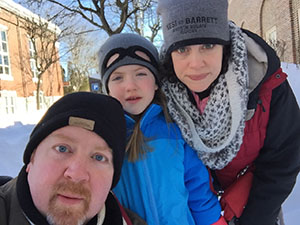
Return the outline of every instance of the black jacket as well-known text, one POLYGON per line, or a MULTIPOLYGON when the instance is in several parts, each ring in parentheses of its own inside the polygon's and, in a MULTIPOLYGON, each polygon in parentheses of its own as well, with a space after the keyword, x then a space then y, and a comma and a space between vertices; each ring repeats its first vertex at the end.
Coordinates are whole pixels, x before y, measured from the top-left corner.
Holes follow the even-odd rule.
MULTIPOLYGON (((0 225, 31 225, 28 218, 32 221, 33 224, 40 225, 49 225, 46 220, 38 211, 34 206, 30 194, 27 179, 24 168, 23 168, 18 177, 0 186, 0 225)), ((118 202, 113 194, 109 193, 109 194, 105 203, 106 209, 105 220, 101 225, 123 225, 123 219, 128 218, 133 225, 147 225, 144 221, 134 213, 128 210, 122 212, 122 211, 118 202)), ((97 221, 97 215, 89 221, 86 225, 100 225, 97 221)))
MULTIPOLYGON (((283 83, 271 91, 271 99, 269 111, 269 118, 266 131, 266 135, 258 156, 254 162, 255 167, 253 183, 247 205, 240 219, 241 225, 275 225, 275 221, 282 204, 291 192, 300 169, 300 110, 294 95, 286 79, 283 83)), ((269 80, 271 76, 280 76, 276 73, 280 70, 280 61, 271 47, 263 40, 258 36, 248 31, 243 31, 252 39, 266 52, 267 58, 267 70, 263 79, 249 95, 248 109, 255 109, 262 106, 260 100, 260 96, 262 93, 262 86, 269 80)))

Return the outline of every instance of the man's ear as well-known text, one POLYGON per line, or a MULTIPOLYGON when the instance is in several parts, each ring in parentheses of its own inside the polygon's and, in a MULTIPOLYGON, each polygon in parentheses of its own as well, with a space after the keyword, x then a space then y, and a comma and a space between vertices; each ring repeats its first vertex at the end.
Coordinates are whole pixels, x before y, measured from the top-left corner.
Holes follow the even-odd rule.
POLYGON ((32 164, 34 160, 34 156, 36 151, 36 148, 31 155, 30 160, 31 161, 27 164, 26 171, 28 173, 30 169, 31 165, 32 164))
POLYGON ((33 163, 31 162, 30 161, 27 165, 26 170, 27 174, 29 172, 31 164, 33 163))

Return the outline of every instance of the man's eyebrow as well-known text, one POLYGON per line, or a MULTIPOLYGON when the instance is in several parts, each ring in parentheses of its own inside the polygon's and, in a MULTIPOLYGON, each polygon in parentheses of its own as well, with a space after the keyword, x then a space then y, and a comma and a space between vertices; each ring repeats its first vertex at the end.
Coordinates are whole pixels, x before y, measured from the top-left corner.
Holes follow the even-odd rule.
POLYGON ((74 141, 75 143, 76 139, 71 137, 68 135, 67 135, 60 133, 55 133, 57 134, 53 134, 52 137, 55 138, 60 138, 65 139, 70 141, 74 141))
POLYGON ((108 146, 99 146, 95 148, 95 150, 100 151, 108 151, 112 153, 113 152, 111 148, 108 146))

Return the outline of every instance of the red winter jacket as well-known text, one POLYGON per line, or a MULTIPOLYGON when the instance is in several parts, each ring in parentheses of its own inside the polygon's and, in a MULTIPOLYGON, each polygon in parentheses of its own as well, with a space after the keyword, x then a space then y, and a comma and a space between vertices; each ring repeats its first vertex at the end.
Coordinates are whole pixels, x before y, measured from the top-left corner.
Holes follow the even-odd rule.
POLYGON ((283 69, 279 69, 263 84, 259 93, 258 104, 256 109, 250 120, 246 121, 245 132, 244 131, 243 143, 236 157, 222 170, 217 172, 218 179, 224 189, 228 187, 236 178, 241 171, 245 168, 251 166, 252 164, 259 154, 260 150, 263 148, 266 135, 267 127, 269 119, 270 107, 272 96, 272 91, 286 80, 287 75, 281 71, 283 69))
POLYGON ((283 73, 280 67, 280 62, 274 51, 258 36, 248 31, 243 30, 247 36, 258 44, 266 54, 267 58, 267 69, 265 75, 249 95, 248 110, 248 118, 243 139, 243 143, 239 152, 232 162, 223 169, 215 172, 219 182, 224 189, 234 182, 239 173, 249 166, 254 169, 253 174, 253 180, 247 204, 239 220, 241 225, 274 225, 282 204, 292 190, 300 169, 300 112, 296 100, 286 79, 287 75, 283 73))

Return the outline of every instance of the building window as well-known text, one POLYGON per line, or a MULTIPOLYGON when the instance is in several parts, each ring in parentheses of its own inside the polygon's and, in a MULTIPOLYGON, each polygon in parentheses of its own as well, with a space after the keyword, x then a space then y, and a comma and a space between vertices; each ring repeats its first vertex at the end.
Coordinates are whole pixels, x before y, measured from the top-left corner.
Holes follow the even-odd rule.
POLYGON ((36 52, 34 46, 35 43, 30 39, 29 40, 29 48, 30 60, 30 64, 33 80, 35 82, 39 81, 38 80, 38 74, 39 72, 36 66, 36 52))
POLYGON ((6 113, 9 114, 14 114, 15 110, 15 100, 13 99, 16 99, 12 96, 6 96, 4 97, 5 99, 6 109, 6 113))
POLYGON ((266 40, 271 46, 275 44, 276 44, 277 40, 277 35, 276 26, 274 26, 266 32, 266 40))
POLYGON ((266 32, 266 40, 269 45, 274 49, 281 60, 281 61, 285 61, 284 54, 285 53, 287 44, 285 40, 279 39, 277 36, 276 26, 274 26, 266 32))
POLYGON ((0 78, 4 80, 12 80, 10 68, 9 52, 8 48, 7 29, 7 28, 1 25, 0 26, 0 78))
POLYGON ((14 114, 16 110, 16 92, 14 91, 2 91, 1 94, 2 98, 3 96, 4 105, 4 109, 6 114, 14 114))

